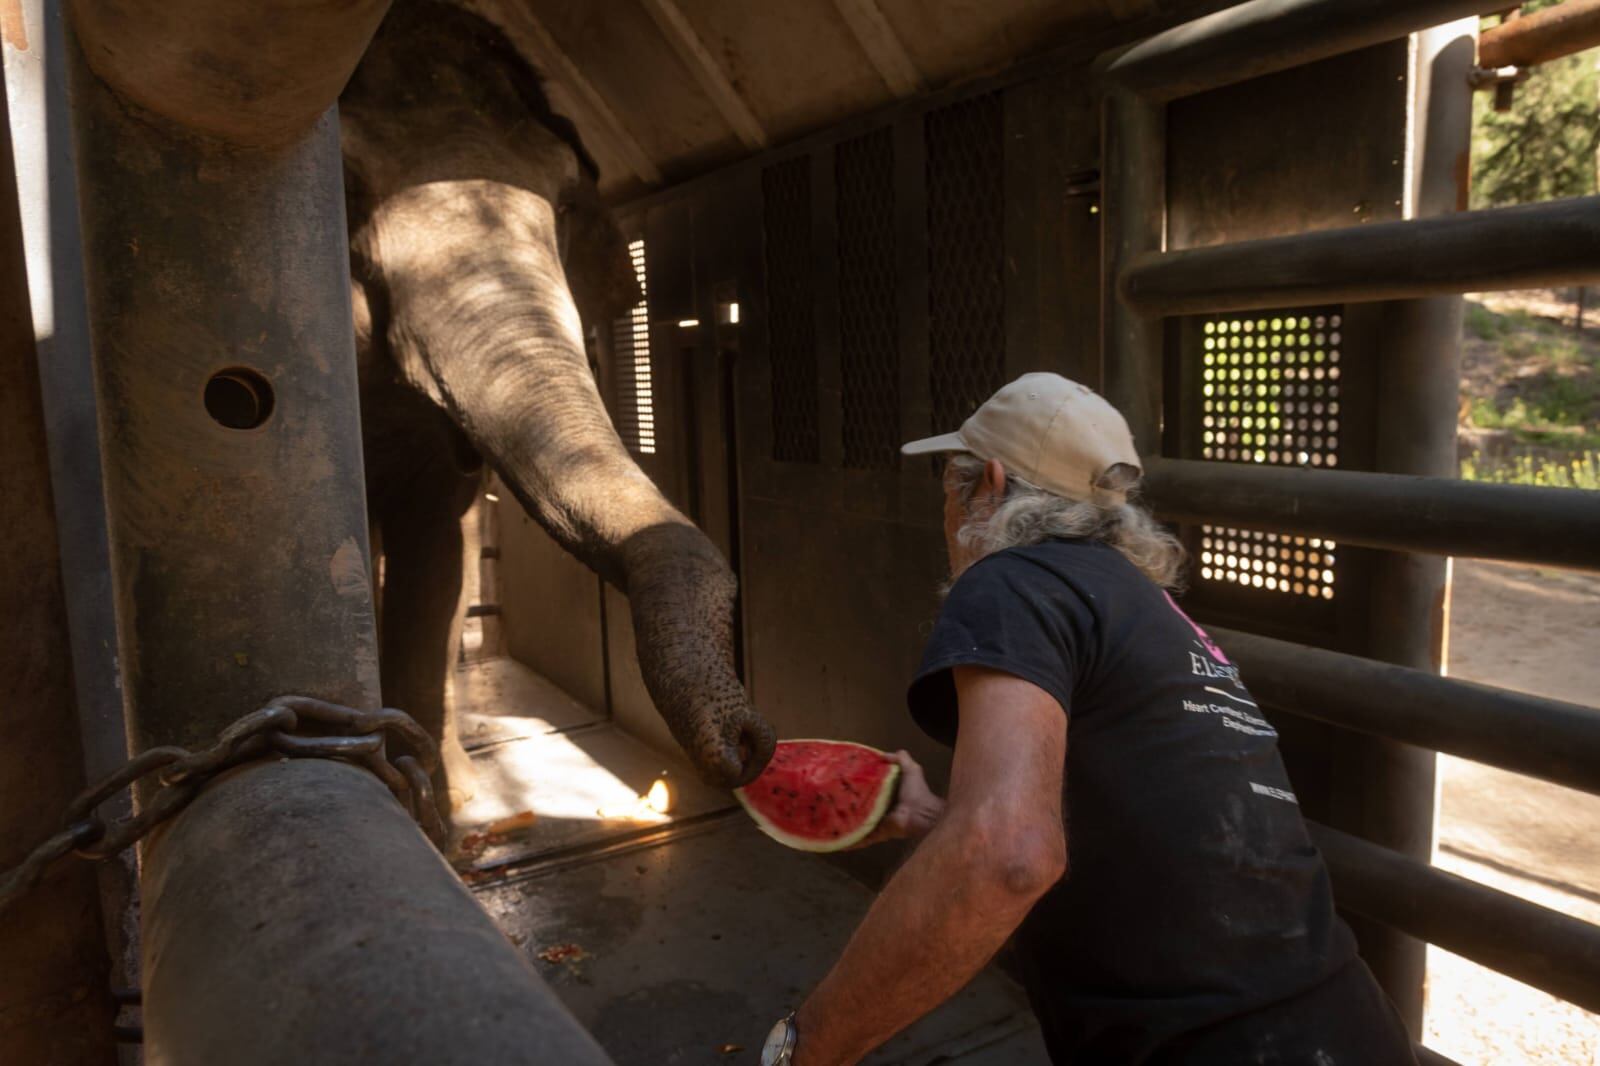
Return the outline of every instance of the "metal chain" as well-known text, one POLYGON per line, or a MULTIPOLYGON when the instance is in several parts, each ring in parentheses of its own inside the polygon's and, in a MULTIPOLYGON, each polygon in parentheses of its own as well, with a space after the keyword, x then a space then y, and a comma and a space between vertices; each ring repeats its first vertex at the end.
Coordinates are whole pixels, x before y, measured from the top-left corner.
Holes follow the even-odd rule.
POLYGON ((407 713, 389 708, 366 712, 307 697, 283 696, 229 724, 209 747, 195 751, 173 746, 150 748, 78 796, 65 810, 62 829, 32 851, 21 864, 0 876, 0 913, 37 884, 51 864, 71 853, 96 862, 117 855, 187 806, 212 778, 227 769, 269 754, 295 758, 332 758, 361 765, 376 775, 391 791, 437 847, 444 843, 444 829, 430 781, 439 764, 438 745, 407 713), (97 812, 103 802, 153 776, 158 788, 136 813, 108 824, 97 812), (391 738, 405 753, 389 753, 391 738))

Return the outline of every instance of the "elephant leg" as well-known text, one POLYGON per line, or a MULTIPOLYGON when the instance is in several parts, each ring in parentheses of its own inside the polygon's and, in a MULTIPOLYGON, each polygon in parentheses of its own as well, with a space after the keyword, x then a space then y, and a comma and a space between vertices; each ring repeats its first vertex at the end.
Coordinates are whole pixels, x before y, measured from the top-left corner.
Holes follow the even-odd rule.
POLYGON ((461 742, 454 710, 447 699, 448 682, 459 654, 464 606, 462 521, 479 487, 482 475, 461 473, 447 462, 435 460, 416 473, 411 491, 388 505, 380 518, 384 562, 381 602, 381 681, 386 703, 406 711, 439 743, 442 759, 441 777, 435 782, 445 812, 459 809, 476 791, 471 762, 461 742))
POLYGON ((750 782, 769 761, 776 742, 772 728, 755 710, 735 671, 732 655, 736 578, 708 538, 673 507, 630 456, 612 426, 585 357, 580 324, 558 255, 554 209, 545 198, 503 182, 435 181, 395 193, 379 204, 353 242, 373 287, 382 286, 389 312, 385 337, 399 371, 412 386, 437 401, 524 506, 564 547, 629 596, 644 683, 676 740, 706 780, 729 787, 750 782))

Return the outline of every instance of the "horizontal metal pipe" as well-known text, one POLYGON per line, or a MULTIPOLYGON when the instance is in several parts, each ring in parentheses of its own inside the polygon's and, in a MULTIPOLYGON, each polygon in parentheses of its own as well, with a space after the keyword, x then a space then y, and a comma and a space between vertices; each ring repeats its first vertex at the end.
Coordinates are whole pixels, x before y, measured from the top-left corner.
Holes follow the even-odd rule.
POLYGON ((1347 728, 1466 758, 1600 795, 1600 710, 1444 677, 1424 671, 1223 628, 1210 630, 1240 669, 1254 696, 1265 704, 1347 728))
POLYGON ((1405 299, 1435 295, 1600 282, 1600 197, 1592 196, 1413 220, 1383 223, 1138 256, 1122 274, 1119 291, 1132 308, 1168 315, 1292 306, 1301 304, 1405 299))
POLYGON ((1504 893, 1319 824, 1311 824, 1312 837, 1327 862, 1336 901, 1341 907, 1417 937, 1594 1012, 1600 1010, 1600 927, 1504 893))
POLYGON ((1600 493, 1570 489, 1471 482, 1417 476, 1158 458, 1146 464, 1145 496, 1159 516, 1171 521, 1215 524, 1323 537, 1363 547, 1543 564, 1600 571, 1600 493))
POLYGON ((1505 0, 1251 0, 1151 36, 1108 64, 1107 76, 1122 85, 1161 100, 1170 100, 1299 66, 1383 42, 1456 19, 1495 11, 1505 7, 1505 0))
POLYGON ((184 127, 242 145, 278 147, 296 140, 335 103, 388 7, 390 0, 161 0, 69 0, 72 24, 85 60, 98 76, 133 102, 184 127))
POLYGON ((1510 19, 1482 34, 1479 41, 1479 64, 1488 68, 1531 65, 1564 57, 1600 44, 1600 0, 1565 0, 1555 6, 1510 19))
POLYGON ((143 915, 146 1053, 151 1066, 383 1063, 474 1064, 509 1063, 599 1066, 610 1061, 501 932, 380 782, 367 771, 322 758, 253 764, 211 783, 182 815, 148 846, 143 915))

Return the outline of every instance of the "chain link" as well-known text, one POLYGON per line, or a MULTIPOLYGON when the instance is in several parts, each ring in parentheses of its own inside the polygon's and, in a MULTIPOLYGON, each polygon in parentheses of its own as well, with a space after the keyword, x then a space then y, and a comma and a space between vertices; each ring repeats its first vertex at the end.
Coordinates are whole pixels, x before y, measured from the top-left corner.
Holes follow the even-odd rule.
POLYGON ((438 748, 430 736, 405 712, 390 708, 366 712, 308 697, 283 696, 229 724, 209 747, 194 751, 172 745, 148 749, 78 796, 65 810, 62 829, 32 851, 21 864, 0 876, 0 913, 39 882, 50 865, 71 853, 96 861, 110 858, 135 843, 187 806, 210 780, 222 771, 273 753, 287 758, 331 758, 362 766, 381 779, 438 848, 446 835, 429 780, 439 765, 438 748), (97 811, 107 800, 149 778, 157 787, 136 813, 108 824, 97 811), (404 751, 389 753, 391 739, 404 751))

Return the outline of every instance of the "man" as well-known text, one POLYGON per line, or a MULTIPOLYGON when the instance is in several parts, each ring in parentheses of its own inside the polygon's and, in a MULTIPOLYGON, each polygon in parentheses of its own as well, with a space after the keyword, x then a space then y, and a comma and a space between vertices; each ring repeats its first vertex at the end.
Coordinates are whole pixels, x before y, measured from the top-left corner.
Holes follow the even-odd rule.
POLYGON ((922 837, 920 845, 884 889, 834 967, 794 1015, 775 1026, 762 1061, 807 1066, 851 1064, 967 984, 1013 933, 1019 967, 1054 1063, 1225 1063, 1384 1066, 1415 1063, 1409 1039, 1333 910, 1325 869, 1307 834, 1272 731, 1223 652, 1167 596, 1180 577, 1182 548, 1126 496, 1141 471, 1122 416, 1092 391, 1053 374, 1030 374, 1003 388, 954 433, 904 446, 906 455, 947 453, 945 527, 953 581, 907 699, 916 722, 955 751, 947 802, 929 792, 919 767, 903 753, 900 799, 878 835, 922 837))

